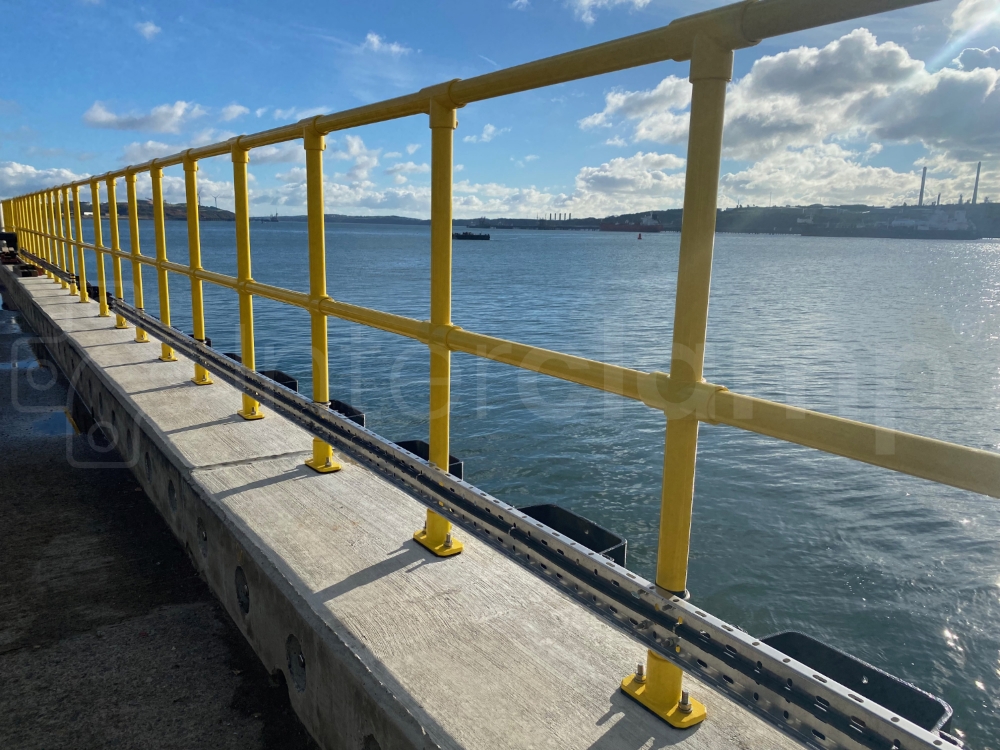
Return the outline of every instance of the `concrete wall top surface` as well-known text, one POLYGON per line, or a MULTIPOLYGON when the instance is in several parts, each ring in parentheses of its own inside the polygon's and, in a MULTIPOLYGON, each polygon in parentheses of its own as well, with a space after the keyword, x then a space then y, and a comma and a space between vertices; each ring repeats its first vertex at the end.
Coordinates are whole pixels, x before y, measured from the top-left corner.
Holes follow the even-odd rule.
MULTIPOLYGON (((207 579, 268 668, 285 673, 295 710, 322 745, 352 747, 354 732, 342 728, 325 731, 324 722, 351 722, 352 691, 362 691, 377 720, 394 726, 375 747, 403 746, 499 749, 636 750, 678 745, 696 750, 711 748, 792 748, 800 745, 754 714, 688 676, 690 691, 709 707, 709 720, 690 731, 676 731, 619 692, 620 680, 645 658, 644 648, 510 558, 457 528, 466 550, 456 557, 439 560, 414 542, 411 534, 422 525, 426 507, 395 483, 338 451, 344 470, 320 476, 302 464, 311 451, 311 436, 273 412, 257 422, 237 417, 241 394, 224 383, 201 387, 191 384, 192 364, 182 357, 171 363, 160 361, 158 343, 134 343, 134 330, 115 330, 113 318, 99 318, 96 304, 82 304, 46 277, 17 279, 44 317, 62 332, 110 395, 128 411, 128 424, 142 431, 169 463, 158 480, 146 476, 153 485, 176 481, 196 496, 236 542, 233 559, 266 575, 279 594, 267 595, 248 571, 254 598, 249 613, 243 613, 232 589, 232 570, 212 566, 210 545, 224 532, 203 531, 159 508, 179 536, 201 545, 207 579), (308 674, 297 674, 278 610, 291 606, 307 632, 297 632, 308 674)), ((136 475, 143 473, 141 452, 134 457, 136 475)))

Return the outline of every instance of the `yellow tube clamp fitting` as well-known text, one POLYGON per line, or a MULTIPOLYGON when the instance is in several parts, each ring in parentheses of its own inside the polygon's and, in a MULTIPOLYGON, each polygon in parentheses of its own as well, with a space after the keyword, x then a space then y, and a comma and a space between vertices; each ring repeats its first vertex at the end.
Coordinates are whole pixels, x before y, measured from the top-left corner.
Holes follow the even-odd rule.
POLYGON ((452 536, 452 524, 440 515, 432 510, 428 509, 426 521, 424 528, 415 533, 413 539, 439 557, 449 557, 459 554, 464 549, 464 545, 452 536))
POLYGON ((680 668, 652 651, 647 654, 647 668, 644 674, 635 673, 628 676, 621 683, 622 691, 675 728, 682 729, 689 728, 705 720, 707 713, 704 705, 698 701, 689 698, 687 704, 683 702, 682 680, 683 674, 680 668))

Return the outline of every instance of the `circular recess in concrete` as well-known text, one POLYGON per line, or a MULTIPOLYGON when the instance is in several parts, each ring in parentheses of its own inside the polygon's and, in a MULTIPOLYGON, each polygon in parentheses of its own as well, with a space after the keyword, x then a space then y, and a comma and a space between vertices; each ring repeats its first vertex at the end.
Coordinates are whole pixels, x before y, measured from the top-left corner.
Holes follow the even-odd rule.
POLYGON ((242 567, 237 566, 235 573, 235 583, 237 599, 241 610, 244 614, 248 614, 250 610, 250 593, 248 583, 242 567))
POLYGON ((113 450, 113 445, 108 439, 103 429, 104 426, 100 423, 95 422, 90 428, 87 433, 87 440, 91 449, 98 453, 107 453, 113 450))
POLYGON ((199 548, 203 557, 207 557, 208 553, 208 539, 206 530, 202 519, 198 517, 197 524, 197 535, 199 548))
POLYGON ((306 687, 306 662, 298 639, 293 635, 289 635, 286 641, 286 651, 288 670, 297 691, 304 692, 306 687))
POLYGON ((144 456, 144 462, 145 474, 147 481, 152 481, 152 464, 149 453, 147 451, 144 456))
POLYGON ((172 512, 176 512, 177 508, 177 494, 176 489, 172 480, 168 481, 168 486, 167 491, 169 504, 172 512))

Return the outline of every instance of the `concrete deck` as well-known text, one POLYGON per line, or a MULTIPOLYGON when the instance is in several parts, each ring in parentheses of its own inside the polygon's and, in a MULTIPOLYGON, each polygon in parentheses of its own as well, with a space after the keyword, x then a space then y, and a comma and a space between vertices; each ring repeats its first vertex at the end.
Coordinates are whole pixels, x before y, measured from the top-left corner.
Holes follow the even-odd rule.
POLYGON ((226 385, 194 386, 190 362, 161 363, 158 343, 134 344, 132 330, 114 330, 113 319, 97 317, 97 304, 82 305, 47 278, 18 280, 37 305, 38 328, 61 328, 67 339, 55 345, 67 369, 80 371, 78 389, 99 419, 115 422, 121 448, 143 486, 269 672, 284 672, 294 709, 322 747, 375 748, 406 747, 636 750, 677 745, 688 748, 792 748, 795 742, 733 702, 689 678, 692 693, 709 706, 710 719, 692 731, 675 731, 620 693, 619 682, 645 656, 643 648, 501 553, 464 534, 465 553, 440 561, 410 539, 422 522, 425 507, 396 485, 348 458, 342 472, 320 476, 303 465, 312 437, 277 415, 249 423, 236 416, 240 394, 226 385), (249 613, 242 610, 233 581, 237 564, 250 584, 249 613))

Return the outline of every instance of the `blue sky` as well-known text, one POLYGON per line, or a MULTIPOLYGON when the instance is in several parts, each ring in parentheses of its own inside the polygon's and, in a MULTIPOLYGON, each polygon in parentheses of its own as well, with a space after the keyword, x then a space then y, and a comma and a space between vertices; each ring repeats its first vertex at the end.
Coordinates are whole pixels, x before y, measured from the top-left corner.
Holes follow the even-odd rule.
MULTIPOLYGON (((243 133, 414 91, 429 84, 484 72, 660 26, 679 16, 721 5, 707 0, 525 0, 413 2, 214 2, 127 3, 121 0, 0 2, 4 27, 4 73, 0 78, 0 195, 6 196, 243 133)), ((738 53, 730 97, 720 203, 792 204, 915 200, 921 166, 930 167, 929 192, 953 201, 971 192, 975 161, 984 160, 981 195, 1000 195, 1000 0, 944 0, 890 14, 774 39, 738 53)), ((686 64, 666 63, 469 106, 460 111, 456 143, 456 216, 532 216, 560 210, 580 217, 681 205, 689 90, 686 64)), ((427 216, 429 139, 426 117, 409 119, 330 136, 326 164, 328 211, 427 216)), ((251 153, 253 213, 302 213, 305 199, 300 144, 251 153)), ((202 163, 203 201, 231 207, 231 165, 224 158, 202 163)), ((181 171, 167 170, 166 199, 183 201, 181 171)))

